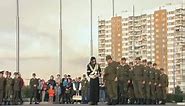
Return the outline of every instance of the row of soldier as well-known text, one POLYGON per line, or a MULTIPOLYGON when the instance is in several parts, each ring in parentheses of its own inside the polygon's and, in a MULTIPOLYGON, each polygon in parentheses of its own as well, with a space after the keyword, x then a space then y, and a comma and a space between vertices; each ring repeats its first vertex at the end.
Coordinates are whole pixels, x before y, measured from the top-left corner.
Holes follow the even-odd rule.
POLYGON ((166 102, 166 96, 168 84, 168 77, 163 68, 159 69, 156 63, 148 62, 146 61, 148 60, 142 60, 138 57, 136 58, 134 63, 132 62, 131 61, 128 65, 125 58, 121 58, 121 60, 119 63, 112 60, 112 57, 109 55, 105 57, 108 64, 104 71, 104 81, 107 91, 109 99, 108 104, 108 105, 123 104, 165 104, 166 102))
POLYGON ((21 77, 20 73, 15 72, 14 74, 14 78, 11 77, 11 72, 6 71, 4 76, 4 71, 1 71, 0 74, 0 105, 4 104, 6 105, 10 105, 14 104, 12 105, 22 104, 23 102, 21 94, 21 90, 24 84, 24 82, 22 78, 21 77))

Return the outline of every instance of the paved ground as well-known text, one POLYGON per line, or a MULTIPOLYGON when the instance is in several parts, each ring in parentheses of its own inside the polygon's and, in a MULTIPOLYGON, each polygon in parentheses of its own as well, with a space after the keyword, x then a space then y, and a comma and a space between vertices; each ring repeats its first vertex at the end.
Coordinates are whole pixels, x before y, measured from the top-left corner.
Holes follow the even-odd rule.
MULTIPOLYGON (((42 103, 38 105, 29 105, 29 103, 25 103, 24 106, 90 106, 87 104, 54 104, 42 103)), ((176 104, 167 104, 165 105, 148 105, 151 106, 179 106, 176 104)), ((104 104, 98 104, 101 106, 107 106, 104 104)), ((132 105, 135 106, 142 106, 140 105, 132 105)), ((131 106, 129 105, 122 105, 125 106, 131 106)), ((185 106, 183 103, 182 106, 185 106)), ((121 105, 116 105, 119 106, 121 105)))

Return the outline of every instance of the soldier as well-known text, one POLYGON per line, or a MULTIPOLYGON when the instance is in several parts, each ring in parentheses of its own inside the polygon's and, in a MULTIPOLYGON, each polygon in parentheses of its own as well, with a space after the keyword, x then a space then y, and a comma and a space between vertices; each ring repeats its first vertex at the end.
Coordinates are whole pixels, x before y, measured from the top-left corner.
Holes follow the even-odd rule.
POLYGON ((5 82, 5 78, 3 76, 4 71, 1 71, 0 74, 0 105, 2 105, 4 94, 5 82))
POLYGON ((5 92, 5 104, 10 105, 11 102, 13 97, 13 79, 11 77, 11 72, 8 72, 7 75, 6 79, 5 92))
POLYGON ((32 75, 33 78, 30 79, 30 85, 29 83, 30 87, 30 89, 31 93, 30 91, 31 95, 30 100, 30 104, 32 104, 32 100, 34 97, 35 104, 38 104, 37 99, 37 92, 38 82, 38 78, 37 80, 36 75, 34 72, 32 75))
POLYGON ((16 71, 14 74, 15 76, 13 80, 13 94, 14 92, 13 97, 13 103, 14 105, 18 105, 18 102, 21 102, 19 96, 20 98, 19 94, 21 89, 20 84, 21 86, 21 80, 19 79, 19 75, 16 71))
POLYGON ((134 74, 133 79, 134 92, 136 99, 136 103, 139 104, 143 104, 143 88, 142 90, 144 82, 143 77, 144 67, 145 66, 141 65, 141 60, 138 56, 135 60, 136 64, 133 69, 133 76, 134 74))
POLYGON ((144 83, 143 85, 144 89, 143 87, 144 98, 144 102, 145 104, 149 104, 150 102, 149 98, 150 100, 150 89, 149 80, 150 82, 149 73, 150 68, 147 64, 147 60, 143 60, 142 62, 144 66, 144 73, 143 71, 144 83))
POLYGON ((81 82, 81 86, 83 87, 81 87, 82 97, 82 104, 87 104, 88 102, 88 81, 85 74, 84 73, 83 78, 81 82))
POLYGON ((97 64, 96 59, 95 57, 91 57, 90 62, 87 66, 87 74, 90 78, 90 105, 97 105, 99 100, 99 77, 101 76, 100 72, 101 74, 101 69, 99 64, 97 64))
POLYGON ((130 104, 134 104, 134 100, 135 98, 134 93, 133 80, 133 69, 134 65, 133 67, 133 62, 129 62, 129 79, 128 83, 129 81, 128 89, 128 93, 130 101, 130 104))
POLYGON ((130 68, 128 64, 126 62, 126 58, 121 58, 120 64, 119 67, 117 74, 118 80, 119 94, 119 104, 127 104, 128 102, 128 90, 129 76, 129 68, 130 68))
POLYGON ((161 73, 160 75, 160 79, 159 83, 160 81, 159 86, 159 91, 158 92, 160 99, 162 102, 161 104, 165 104, 166 102, 166 95, 167 91, 166 90, 168 86, 168 78, 167 73, 166 75, 163 68, 160 69, 161 73))
POLYGON ((154 63, 153 66, 155 70, 155 84, 154 82, 155 88, 155 98, 156 96, 155 100, 156 98, 155 103, 158 104, 159 104, 160 94, 159 96, 157 91, 159 91, 159 87, 160 75, 161 73, 159 69, 158 68, 156 63, 154 63))
POLYGON ((155 92, 155 69, 153 67, 152 62, 149 62, 147 63, 149 67, 149 80, 150 94, 150 99, 149 97, 150 101, 149 99, 150 102, 148 103, 153 104, 155 104, 155 97, 156 99, 155 92))
POLYGON ((118 87, 117 82, 118 78, 117 80, 117 73, 119 64, 117 62, 113 61, 111 56, 109 54, 107 57, 106 55, 106 60, 108 64, 109 65, 105 68, 104 77, 104 82, 107 89, 107 92, 110 100, 108 101, 108 105, 113 105, 117 104, 118 93, 117 90, 118 87))

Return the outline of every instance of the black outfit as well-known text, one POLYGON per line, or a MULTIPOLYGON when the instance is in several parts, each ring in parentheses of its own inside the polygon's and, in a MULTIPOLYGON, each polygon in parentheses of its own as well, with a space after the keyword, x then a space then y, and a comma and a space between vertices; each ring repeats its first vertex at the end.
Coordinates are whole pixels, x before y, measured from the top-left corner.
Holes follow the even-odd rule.
POLYGON ((99 100, 99 77, 97 77, 93 78, 94 75, 100 75, 101 69, 99 65, 98 64, 94 65, 89 63, 87 66, 87 74, 90 78, 90 101, 92 105, 97 105, 97 104, 99 100))

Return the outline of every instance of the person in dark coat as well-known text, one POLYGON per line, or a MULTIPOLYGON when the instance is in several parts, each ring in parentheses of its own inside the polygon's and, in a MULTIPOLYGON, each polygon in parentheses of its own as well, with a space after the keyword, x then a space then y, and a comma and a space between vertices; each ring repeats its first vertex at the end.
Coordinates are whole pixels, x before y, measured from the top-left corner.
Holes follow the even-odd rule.
POLYGON ((30 91, 31 95, 30 100, 30 104, 32 104, 32 100, 34 97, 35 104, 38 104, 37 97, 37 91, 38 83, 38 79, 36 78, 36 74, 34 73, 32 74, 33 78, 30 79, 30 89, 31 93, 30 91))
POLYGON ((97 64, 96 59, 95 57, 91 57, 90 62, 87 66, 87 74, 89 78, 90 76, 90 105, 97 105, 97 104, 99 100, 99 77, 101 76, 100 72, 101 74, 101 69, 99 64, 97 64))

